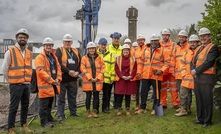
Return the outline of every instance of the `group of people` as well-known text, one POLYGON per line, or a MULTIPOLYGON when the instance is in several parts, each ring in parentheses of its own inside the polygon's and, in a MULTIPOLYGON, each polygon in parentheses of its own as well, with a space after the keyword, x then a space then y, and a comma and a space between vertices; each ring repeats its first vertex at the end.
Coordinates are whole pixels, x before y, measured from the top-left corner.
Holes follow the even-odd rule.
POLYGON ((15 35, 17 43, 6 51, 2 67, 4 77, 10 85, 10 101, 8 121, 8 129, 9 133, 15 133, 15 119, 19 104, 21 101, 21 114, 20 119, 22 130, 29 133, 34 133, 28 128, 27 121, 27 117, 30 93, 28 89, 31 81, 33 71, 36 71, 39 103, 39 114, 42 127, 53 127, 53 122, 59 122, 67 118, 64 112, 65 106, 65 96, 67 93, 68 105, 70 116, 80 117, 76 109, 76 97, 78 88, 77 81, 79 74, 82 78, 82 89, 86 94, 86 99, 85 104, 88 118, 97 118, 99 111, 99 92, 103 91, 102 104, 102 113, 110 113, 110 102, 112 89, 114 86, 114 108, 117 109, 117 116, 122 116, 122 106, 123 98, 125 98, 125 105, 126 115, 131 115, 130 103, 131 99, 131 95, 136 95, 136 101, 135 114, 139 114, 146 113, 146 107, 148 92, 153 88, 153 105, 151 115, 155 114, 154 106, 158 104, 156 92, 159 92, 160 103, 165 110, 167 107, 167 92, 170 90, 173 108, 176 108, 176 117, 184 116, 191 113, 192 91, 194 88, 196 98, 197 114, 197 119, 192 123, 201 124, 204 128, 212 124, 212 115, 213 97, 212 90, 215 83, 216 66, 215 61, 218 55, 218 47, 211 42, 211 32, 206 28, 199 29, 199 37, 193 33, 188 39, 188 34, 185 30, 181 30, 178 35, 179 42, 175 43, 170 38, 170 32, 167 28, 161 31, 162 38, 156 34, 151 35, 149 44, 145 44, 145 37, 139 34, 136 41, 132 43, 130 39, 126 39, 123 45, 120 44, 121 34, 117 32, 111 33, 112 42, 108 45, 106 38, 99 38, 98 46, 93 42, 87 43, 87 54, 81 57, 77 49, 72 47, 73 39, 70 34, 63 35, 63 46, 53 50, 54 42, 49 36, 43 40, 43 51, 34 59, 34 67, 32 67, 32 53, 27 48, 27 43, 29 36, 28 30, 21 28, 15 35), (56 93, 58 96, 58 120, 54 119, 51 114, 52 106, 56 93), (93 106, 91 110, 91 98, 93 98, 93 106))

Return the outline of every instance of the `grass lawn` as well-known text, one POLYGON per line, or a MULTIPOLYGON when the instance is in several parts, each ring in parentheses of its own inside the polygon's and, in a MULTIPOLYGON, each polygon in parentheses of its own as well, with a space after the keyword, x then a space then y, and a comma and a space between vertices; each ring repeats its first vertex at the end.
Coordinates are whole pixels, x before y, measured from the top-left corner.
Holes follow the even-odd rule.
MULTIPOLYGON (((81 114, 81 117, 69 117, 69 111, 65 111, 68 118, 61 123, 57 124, 51 129, 47 128, 45 129, 40 126, 39 119, 35 119, 30 125, 30 128, 34 130, 36 134, 40 134, 44 133, 51 134, 106 134, 221 134, 221 115, 219 111, 214 110, 213 122, 212 126, 206 128, 202 128, 201 125, 195 125, 190 122, 196 118, 195 102, 192 106, 192 114, 184 117, 177 117, 173 114, 175 114, 175 109, 168 107, 164 112, 164 117, 156 117, 150 115, 152 103, 148 102, 148 109, 147 113, 139 115, 135 115, 133 110, 132 110, 133 114, 130 116, 126 116, 124 112, 121 117, 116 117, 116 110, 112 109, 110 114, 106 114, 102 113, 99 114, 99 118, 92 118, 90 119, 86 118, 86 112, 85 107, 78 108, 78 113, 81 114)), ((133 100, 131 106, 132 108, 136 105, 133 100)), ((17 132, 20 132, 19 128, 15 128, 17 132)))

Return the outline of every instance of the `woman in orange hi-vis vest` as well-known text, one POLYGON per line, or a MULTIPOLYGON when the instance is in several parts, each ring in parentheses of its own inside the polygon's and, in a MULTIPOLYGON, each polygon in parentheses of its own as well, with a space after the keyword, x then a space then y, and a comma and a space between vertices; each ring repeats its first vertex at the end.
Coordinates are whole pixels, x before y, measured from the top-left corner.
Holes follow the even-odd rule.
POLYGON ((121 116, 122 115, 121 111, 122 107, 123 97, 125 96, 126 115, 130 115, 130 106, 131 94, 136 94, 136 79, 134 79, 136 75, 137 69, 137 63, 135 59, 130 53, 130 47, 128 44, 124 44, 122 47, 122 56, 118 57, 117 58, 115 63, 116 81, 115 90, 115 94, 117 94, 117 103, 118 109, 117 116, 121 116))
POLYGON ((179 117, 184 116, 185 116, 191 113, 190 106, 191 108, 192 98, 192 91, 194 88, 194 80, 192 75, 191 74, 191 62, 194 54, 194 50, 198 47, 199 43, 199 37, 196 35, 194 34, 190 36, 189 41, 189 45, 190 43, 189 49, 184 52, 182 58, 180 58, 180 68, 181 72, 180 73, 182 77, 182 79, 180 91, 180 108, 175 111, 178 113, 174 114, 179 117))
POLYGON ((98 117, 97 113, 98 113, 97 109, 99 109, 99 92, 102 91, 104 77, 105 65, 102 59, 97 53, 96 48, 96 44, 92 42, 89 42, 87 45, 87 55, 83 56, 81 60, 80 71, 81 69, 82 75, 82 89, 86 94, 86 102, 87 117, 90 118, 96 118, 98 117), (93 111, 90 111, 91 97, 93 94, 93 111))
POLYGON ((53 122, 57 122, 57 120, 54 120, 51 114, 52 106, 54 99, 54 98, 56 94, 60 94, 60 83, 62 79, 60 65, 54 51, 53 52, 52 48, 54 45, 53 41, 50 37, 46 37, 43 42, 44 48, 42 52, 35 58, 35 60, 34 64, 36 69, 37 83, 39 91, 38 92, 39 102, 39 106, 40 108, 39 113, 41 125, 42 127, 51 128, 53 127, 53 122))

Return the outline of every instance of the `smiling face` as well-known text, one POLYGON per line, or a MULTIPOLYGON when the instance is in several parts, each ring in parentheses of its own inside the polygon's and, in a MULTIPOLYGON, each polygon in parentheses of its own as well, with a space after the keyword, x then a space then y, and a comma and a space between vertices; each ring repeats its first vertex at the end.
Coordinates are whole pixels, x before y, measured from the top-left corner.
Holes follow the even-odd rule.
POLYGON ((94 55, 96 51, 96 47, 91 47, 93 48, 88 48, 88 54, 90 55, 94 55))
POLYGON ((71 41, 63 41, 63 44, 64 48, 69 49, 72 47, 70 46, 74 43, 71 41))
POLYGON ((130 49, 126 48, 122 50, 122 52, 123 56, 128 57, 130 53, 130 49))
POLYGON ((99 44, 99 47, 100 51, 105 51, 106 50, 106 46, 108 45, 104 44, 99 44))
POLYGON ((140 46, 144 45, 145 41, 145 39, 137 39, 137 42, 139 46, 140 46))
POLYGON ((27 44, 28 38, 25 34, 19 34, 16 38, 17 43, 21 46, 25 46, 27 44))
POLYGON ((199 43, 198 41, 189 41, 190 47, 193 51, 194 50, 198 47, 199 43))
POLYGON ((44 49, 46 53, 51 52, 54 45, 52 44, 44 44, 44 49))
POLYGON ((170 35, 168 34, 162 34, 162 38, 164 42, 168 42, 169 40, 170 35))
POLYGON ((200 35, 200 40, 202 44, 206 44, 210 43, 210 40, 211 38, 209 34, 204 34, 206 35, 200 35))
POLYGON ((185 36, 178 36, 179 41, 182 45, 183 44, 187 41, 187 37, 185 36))
POLYGON ((120 42, 120 38, 112 38, 112 42, 115 46, 119 46, 120 42))

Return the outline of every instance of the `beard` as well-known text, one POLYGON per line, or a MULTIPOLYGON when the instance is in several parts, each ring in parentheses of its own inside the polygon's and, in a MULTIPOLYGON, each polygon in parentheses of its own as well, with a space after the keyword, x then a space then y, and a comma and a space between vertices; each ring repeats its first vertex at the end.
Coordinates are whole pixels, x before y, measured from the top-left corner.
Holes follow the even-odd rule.
POLYGON ((17 43, 21 46, 24 46, 28 43, 24 42, 19 42, 17 43))

